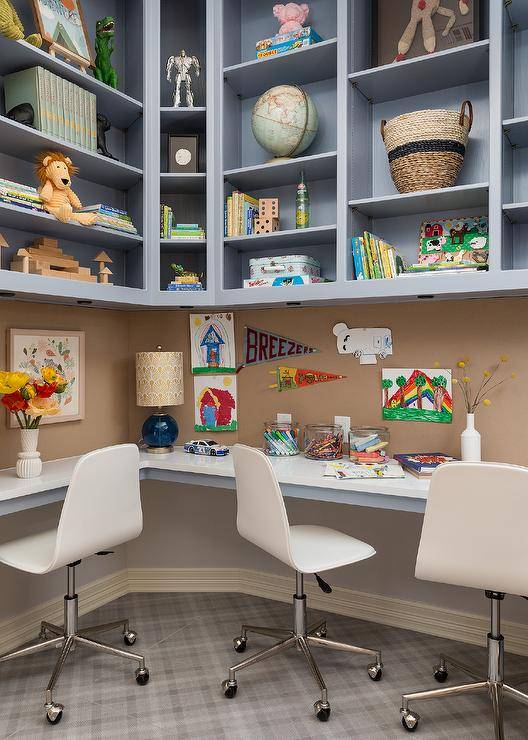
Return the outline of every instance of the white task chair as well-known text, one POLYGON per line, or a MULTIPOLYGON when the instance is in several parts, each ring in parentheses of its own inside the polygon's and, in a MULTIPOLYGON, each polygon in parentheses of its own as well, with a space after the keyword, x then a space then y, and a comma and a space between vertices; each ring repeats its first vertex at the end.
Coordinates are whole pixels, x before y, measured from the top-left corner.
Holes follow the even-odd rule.
POLYGON ((442 684, 448 677, 448 664, 477 680, 471 683, 402 695, 402 725, 409 731, 416 731, 420 717, 408 707, 414 701, 483 691, 488 693, 492 704, 495 738, 503 740, 503 694, 528 705, 528 696, 512 686, 528 681, 528 674, 520 675, 504 683, 504 639, 501 634, 500 607, 506 593, 521 596, 528 594, 528 547, 526 533, 526 523, 528 516, 528 468, 496 463, 471 463, 455 462, 440 466, 432 477, 416 565, 416 577, 423 580, 481 589, 490 601, 491 613, 491 628, 487 636, 488 666, 482 673, 442 654, 439 664, 434 667, 434 678, 442 684))
POLYGON ((82 629, 78 625, 78 597, 75 591, 75 570, 81 559, 94 554, 105 554, 104 549, 121 544, 139 536, 143 527, 139 480, 139 453, 136 445, 126 444, 94 451, 81 457, 75 467, 61 512, 58 528, 14 540, 0 545, 0 562, 28 573, 45 574, 67 565, 67 593, 64 598, 64 627, 42 621, 40 637, 46 641, 0 656, 0 662, 57 647, 61 650, 45 693, 46 720, 55 725, 62 717, 64 706, 54 701, 53 690, 73 645, 81 645, 103 651, 118 657, 131 659, 140 663, 135 675, 138 684, 145 685, 150 677, 143 656, 111 646, 90 638, 92 634, 121 628, 125 644, 131 646, 136 640, 137 634, 129 628, 128 619, 82 629), (55 637, 47 639, 50 634, 55 637))
MULTIPOLYGON (((242 625, 241 635, 234 640, 234 649, 240 653, 246 649, 248 632, 255 633, 281 639, 275 646, 257 653, 229 669, 229 678, 223 682, 222 687, 226 698, 234 698, 237 692, 237 671, 296 646, 304 655, 321 693, 321 698, 314 703, 315 714, 320 721, 327 721, 330 713, 327 688, 311 651, 311 647, 323 647, 372 656, 375 662, 368 667, 368 674, 375 682, 382 677, 381 652, 326 639, 326 624, 324 620, 307 627, 306 604, 303 583, 303 574, 313 574, 351 564, 372 557, 376 552, 370 545, 336 530, 314 525, 302 525, 290 526, 282 494, 270 461, 260 450, 237 444, 233 449, 237 496, 237 525, 239 534, 292 568, 296 574, 296 591, 293 597, 293 628, 283 629, 242 625)), ((330 588, 316 576, 324 591, 330 588)))

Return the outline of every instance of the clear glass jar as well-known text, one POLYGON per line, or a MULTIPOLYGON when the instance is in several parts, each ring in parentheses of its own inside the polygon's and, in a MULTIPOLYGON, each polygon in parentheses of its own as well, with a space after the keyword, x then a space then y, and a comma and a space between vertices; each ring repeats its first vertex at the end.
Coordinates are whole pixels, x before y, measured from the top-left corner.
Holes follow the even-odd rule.
POLYGON ((343 454, 343 429, 340 425, 322 424, 313 424, 305 426, 304 449, 305 457, 314 460, 334 460, 342 458, 343 454))
POLYGON ((388 451, 390 439, 390 433, 387 427, 363 427, 351 427, 349 434, 349 455, 351 460, 360 462, 362 458, 364 458, 370 455, 373 459, 372 460, 366 459, 365 462, 375 462, 375 457, 388 457, 388 451))
POLYGON ((264 454, 271 456, 289 456, 298 455, 300 451, 299 443, 300 437, 300 432, 299 425, 295 422, 287 422, 267 421, 264 426, 264 454))

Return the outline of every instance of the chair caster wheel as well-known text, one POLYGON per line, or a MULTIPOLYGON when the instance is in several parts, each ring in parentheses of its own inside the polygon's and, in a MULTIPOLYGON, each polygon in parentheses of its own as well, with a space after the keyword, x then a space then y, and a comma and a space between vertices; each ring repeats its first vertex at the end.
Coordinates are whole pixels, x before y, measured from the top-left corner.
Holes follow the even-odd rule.
POLYGON ((435 680, 440 683, 444 683, 447 680, 448 676, 448 672, 446 668, 441 666, 435 666, 433 675, 434 675, 435 680))
POLYGON ((57 724, 61 721, 63 714, 64 706, 58 703, 46 704, 46 718, 49 723, 53 725, 57 724))
POLYGON ((368 668, 368 674, 372 681, 380 681, 382 677, 382 669, 381 665, 377 664, 371 664, 368 668))
POLYGON ((233 640, 233 645, 234 649, 237 653, 241 653, 245 652, 247 645, 247 639, 243 637, 238 637, 233 640))
POLYGON ((402 715, 402 724, 405 729, 409 732, 413 732, 417 730, 419 719, 420 719, 419 715, 410 711, 406 711, 408 712, 402 715))
POLYGON ((318 720, 322 722, 327 722, 330 716, 331 711, 330 704, 321 700, 319 700, 314 703, 314 708, 315 714, 318 720))
POLYGON ((137 639, 137 634, 134 630, 129 630, 123 634, 123 638, 125 645, 130 646, 134 645, 137 639))
POLYGON ((231 699, 235 697, 237 692, 237 681, 231 681, 228 679, 222 682, 222 687, 224 694, 225 698, 231 699))
POLYGON ((148 668, 138 668, 135 673, 137 683, 142 686, 146 685, 149 681, 150 676, 148 668))

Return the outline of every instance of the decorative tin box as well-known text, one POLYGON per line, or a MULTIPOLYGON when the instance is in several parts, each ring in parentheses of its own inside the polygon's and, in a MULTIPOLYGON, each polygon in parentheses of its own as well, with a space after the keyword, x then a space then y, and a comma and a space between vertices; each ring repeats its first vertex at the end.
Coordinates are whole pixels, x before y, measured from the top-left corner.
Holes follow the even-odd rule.
POLYGON ((304 275, 290 275, 292 276, 280 277, 264 277, 245 280, 244 279, 243 288, 266 287, 288 287, 294 285, 301 285, 328 282, 323 278, 304 275))
POLYGON ((306 275, 316 277, 320 277, 320 263, 312 257, 305 255, 285 255, 283 256, 254 258, 249 260, 250 278, 271 277, 287 277, 295 275, 306 275))
POLYGON ((322 41, 320 37, 310 25, 301 29, 284 34, 279 34, 273 37, 261 40, 256 45, 256 58, 261 59, 282 54, 289 51, 309 46, 322 41))

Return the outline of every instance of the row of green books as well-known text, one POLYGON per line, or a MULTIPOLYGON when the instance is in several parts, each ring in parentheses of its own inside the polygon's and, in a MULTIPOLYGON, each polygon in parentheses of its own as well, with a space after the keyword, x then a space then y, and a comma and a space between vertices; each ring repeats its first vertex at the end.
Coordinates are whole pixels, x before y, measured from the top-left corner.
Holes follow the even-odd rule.
POLYGON ((33 210, 43 211, 43 204, 39 194, 36 188, 15 182, 0 177, 0 202, 11 204, 33 210))
POLYGON ((259 203, 257 199, 245 193, 234 191, 231 195, 226 198, 224 210, 224 236, 229 237, 250 235, 254 233, 254 219, 259 215, 259 203))
POLYGON ((30 104, 34 111, 34 127, 42 132, 92 151, 97 151, 97 115, 95 95, 39 66, 6 75, 4 79, 5 107, 7 111, 20 104, 30 104))
POLYGON ((402 270, 401 260, 398 256, 395 248, 387 243, 382 239, 365 231, 362 237, 352 237, 351 242, 355 278, 359 280, 370 279, 396 278, 402 270))
POLYGON ((205 229, 196 223, 175 223, 172 208, 166 204, 161 204, 160 209, 160 237, 163 239, 173 239, 196 240, 200 241, 205 239, 205 229))
POLYGON ((137 234, 137 230, 127 212, 104 204, 95 204, 80 209, 81 212, 92 213, 96 213, 96 225, 107 228, 132 234, 137 234))

